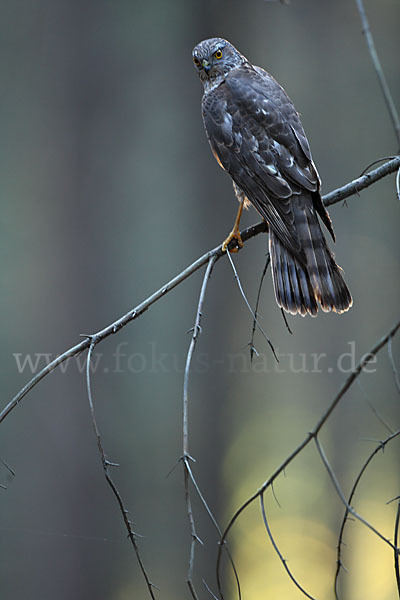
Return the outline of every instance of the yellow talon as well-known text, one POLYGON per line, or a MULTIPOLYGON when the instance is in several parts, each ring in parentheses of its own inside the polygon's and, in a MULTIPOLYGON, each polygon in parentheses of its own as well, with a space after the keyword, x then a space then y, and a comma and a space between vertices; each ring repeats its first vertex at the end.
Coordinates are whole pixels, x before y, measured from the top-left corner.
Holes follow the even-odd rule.
POLYGON ((238 229, 233 229, 229 235, 224 241, 222 245, 222 252, 226 252, 231 241, 234 239, 237 241, 237 247, 232 248, 229 252, 238 252, 238 249, 243 247, 244 245, 243 241, 242 241, 240 233, 238 229))
POLYGON ((239 229, 240 221, 243 209, 243 202, 240 202, 238 212, 235 221, 233 229, 229 235, 224 241, 222 245, 222 252, 226 252, 230 243, 234 239, 236 239, 238 247, 233 248, 230 252, 237 252, 239 248, 243 248, 244 244, 241 237, 239 229))

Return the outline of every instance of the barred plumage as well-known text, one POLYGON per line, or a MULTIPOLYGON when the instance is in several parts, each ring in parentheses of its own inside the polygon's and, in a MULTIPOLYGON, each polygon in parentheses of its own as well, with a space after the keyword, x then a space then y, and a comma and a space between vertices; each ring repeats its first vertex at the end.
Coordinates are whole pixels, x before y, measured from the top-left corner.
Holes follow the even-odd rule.
POLYGON ((278 305, 292 314, 317 314, 319 302, 323 311, 345 312, 352 304, 352 298, 322 232, 318 218, 319 216, 334 239, 332 223, 320 197, 320 181, 298 113, 283 89, 272 76, 259 67, 255 67, 228 42, 220 38, 212 38, 197 45, 193 51, 193 58, 204 86, 202 111, 205 128, 212 150, 219 163, 232 177, 239 201, 248 200, 268 223, 270 232, 270 251, 275 294, 278 305))

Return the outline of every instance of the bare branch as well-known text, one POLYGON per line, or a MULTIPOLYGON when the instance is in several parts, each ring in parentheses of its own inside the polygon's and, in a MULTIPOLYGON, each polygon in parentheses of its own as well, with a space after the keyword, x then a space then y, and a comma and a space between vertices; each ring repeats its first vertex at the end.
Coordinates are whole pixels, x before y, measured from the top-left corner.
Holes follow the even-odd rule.
MULTIPOLYGON (((189 475, 194 487, 214 526, 220 537, 222 535, 222 531, 219 526, 201 491, 199 487, 191 469, 189 460, 185 460, 185 465, 189 474, 189 475)), ((238 592, 238 596, 239 600, 242 598, 239 578, 237 570, 234 562, 229 550, 225 544, 225 549, 233 570, 236 582, 238 592)))
POLYGON ((397 172, 396 179, 396 185, 397 197, 400 202, 400 167, 397 172))
POLYGON ((189 476, 190 470, 189 461, 191 458, 189 454, 189 422, 188 418, 189 402, 188 392, 190 368, 194 351, 201 328, 202 310, 207 286, 212 270, 217 259, 217 255, 213 255, 209 259, 206 271, 203 279, 198 304, 192 336, 188 351, 184 375, 183 400, 183 454, 184 476, 185 500, 191 535, 191 540, 189 562, 187 577, 187 583, 194 600, 198 599, 194 586, 192 577, 193 573, 196 541, 202 543, 196 532, 190 493, 189 476))
POLYGON ((188 443, 188 389, 190 369, 193 354, 201 328, 202 309, 204 301, 207 285, 217 258, 216 254, 209 257, 207 268, 204 276, 199 299, 192 336, 188 351, 184 375, 183 402, 183 456, 185 457, 189 454, 188 443))
POLYGON ((250 305, 245 294, 232 258, 230 253, 228 251, 228 257, 232 267, 234 274, 236 280, 241 294, 252 316, 260 331, 270 347, 273 354, 277 362, 279 361, 274 348, 271 341, 261 326, 257 319, 257 318, 250 305))
POLYGON ((400 168, 400 156, 399 156, 387 162, 381 166, 360 177, 356 178, 351 182, 323 196, 323 201, 325 206, 329 206, 358 193, 389 174, 393 173, 400 168))
MULTIPOLYGON (((159 300, 206 264, 213 255, 218 261, 224 254, 220 245, 207 252, 136 307, 109 325, 94 334, 98 344, 111 335, 115 334, 129 323, 139 317, 153 304, 159 300)), ((323 197, 324 203, 327 207, 357 193, 400 168, 400 156, 399 156, 361 177, 337 189, 323 197)), ((39 382, 61 364, 70 358, 78 355, 84 350, 89 348, 91 336, 86 336, 84 340, 69 349, 48 364, 25 385, 4 408, 0 413, 0 423, 39 382)), ((263 232, 267 231, 267 224, 263 221, 244 230, 241 234, 242 241, 245 242, 263 232)))
POLYGON ((394 543, 396 547, 394 551, 394 561, 396 580, 398 591, 399 599, 400 597, 400 579, 399 556, 399 543, 398 545, 399 538, 399 534, 400 512, 400 500, 399 500, 396 514, 394 534, 394 543))
MULTIPOLYGON (((336 599, 339 600, 338 589, 338 579, 340 571, 343 566, 341 558, 341 551, 345 526, 348 519, 349 510, 348 510, 347 506, 351 504, 359 483, 372 459, 377 455, 379 451, 383 452, 386 445, 392 440, 400 435, 400 429, 390 435, 375 448, 364 463, 355 480, 347 501, 344 516, 342 521, 338 539, 337 552, 337 566, 334 583, 334 587, 336 599)), ((393 544, 397 545, 396 537, 393 544)))
POLYGON ((322 461, 326 468, 330 478, 339 496, 346 508, 349 513, 377 535, 381 539, 386 543, 392 548, 395 549, 395 547, 389 539, 387 538, 376 529, 349 504, 346 499, 334 472, 327 458, 323 448, 318 439, 316 435, 314 439, 317 449, 322 461))
POLYGON ((90 370, 90 366, 92 354, 97 342, 96 337, 91 337, 86 364, 86 381, 88 398, 92 422, 96 437, 99 452, 102 462, 103 469, 106 480, 117 500, 129 538, 133 547, 139 566, 144 578, 151 598, 155 600, 155 596, 153 590, 154 586, 150 581, 143 563, 136 540, 136 536, 132 529, 131 523, 128 517, 128 510, 126 509, 121 496, 109 473, 109 466, 113 464, 107 460, 103 446, 95 415, 91 386, 90 370))
POLYGON ((393 432, 393 430, 380 413, 370 399, 366 391, 362 385, 359 378, 358 380, 357 378, 357 383, 360 389, 364 395, 367 403, 372 412, 373 412, 379 421, 389 432, 391 435, 393 432))
POLYGON ((395 132, 397 138, 398 148, 400 152, 400 120, 388 85, 379 59, 363 3, 363 0, 356 0, 357 7, 360 15, 362 26, 362 33, 364 34, 368 48, 383 94, 395 132))
POLYGON ((222 600, 223 596, 220 572, 221 554, 222 548, 229 532, 241 514, 263 493, 309 443, 312 439, 316 437, 340 401, 368 363, 381 349, 387 342, 390 337, 395 335, 400 327, 400 321, 384 336, 383 336, 363 358, 355 369, 344 382, 339 391, 312 431, 308 433, 304 440, 301 442, 254 494, 239 507, 229 521, 221 537, 216 566, 216 575, 219 592, 222 600))
POLYGON ((0 461, 3 465, 9 472, 12 476, 15 476, 15 471, 1 458, 0 457, 0 461))
POLYGON ((250 351, 250 361, 252 362, 254 356, 257 352, 254 345, 254 341, 257 322, 257 318, 258 310, 263 282, 270 262, 270 255, 271 254, 267 253, 266 261, 263 270, 260 280, 259 286, 257 294, 255 307, 254 312, 254 317, 253 321, 251 338, 249 343, 250 351))
POLYGON ((389 359, 391 363, 392 368, 397 389, 399 389, 398 390, 400 394, 400 383, 399 374, 394 360, 392 346, 392 338, 391 336, 388 340, 388 353, 389 359))
POLYGON ((300 584, 295 578, 289 568, 286 560, 281 553, 273 537, 267 518, 265 508, 264 499, 264 495, 265 494, 261 493, 260 498, 261 510, 264 523, 266 529, 272 545, 288 575, 294 584, 305 596, 311 600, 315 600, 315 598, 308 593, 300 584))

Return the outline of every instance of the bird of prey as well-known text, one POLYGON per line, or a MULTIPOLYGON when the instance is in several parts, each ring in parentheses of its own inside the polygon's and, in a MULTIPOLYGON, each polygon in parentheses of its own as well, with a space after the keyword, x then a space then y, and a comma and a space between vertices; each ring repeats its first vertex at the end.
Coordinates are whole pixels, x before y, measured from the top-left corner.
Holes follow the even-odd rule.
POLYGON ((223 250, 227 250, 231 240, 236 240, 236 249, 243 245, 239 231, 239 224, 243 206, 253 205, 268 224, 269 232, 269 245, 275 294, 278 305, 290 313, 316 316, 319 304, 324 312, 335 311, 340 314, 352 306, 352 297, 323 235, 318 216, 335 241, 331 220, 321 200, 320 181, 298 113, 284 90, 271 75, 261 68, 253 65, 226 39, 212 38, 200 42, 194 49, 192 54, 195 67, 204 86, 202 105, 203 122, 212 151, 219 164, 232 178, 235 192, 240 204, 233 230, 223 244, 223 250))

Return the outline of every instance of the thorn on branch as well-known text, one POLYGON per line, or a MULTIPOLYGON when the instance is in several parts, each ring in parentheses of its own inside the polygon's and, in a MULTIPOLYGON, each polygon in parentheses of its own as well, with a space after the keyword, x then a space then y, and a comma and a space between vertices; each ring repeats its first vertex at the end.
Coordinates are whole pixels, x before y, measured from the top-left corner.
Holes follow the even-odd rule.
POLYGON ((195 533, 192 534, 192 539, 197 542, 201 544, 203 547, 204 545, 204 544, 202 540, 201 541, 200 537, 195 533))
POLYGON ((106 466, 116 467, 120 467, 120 464, 111 462, 110 461, 106 459, 105 462, 106 466))

